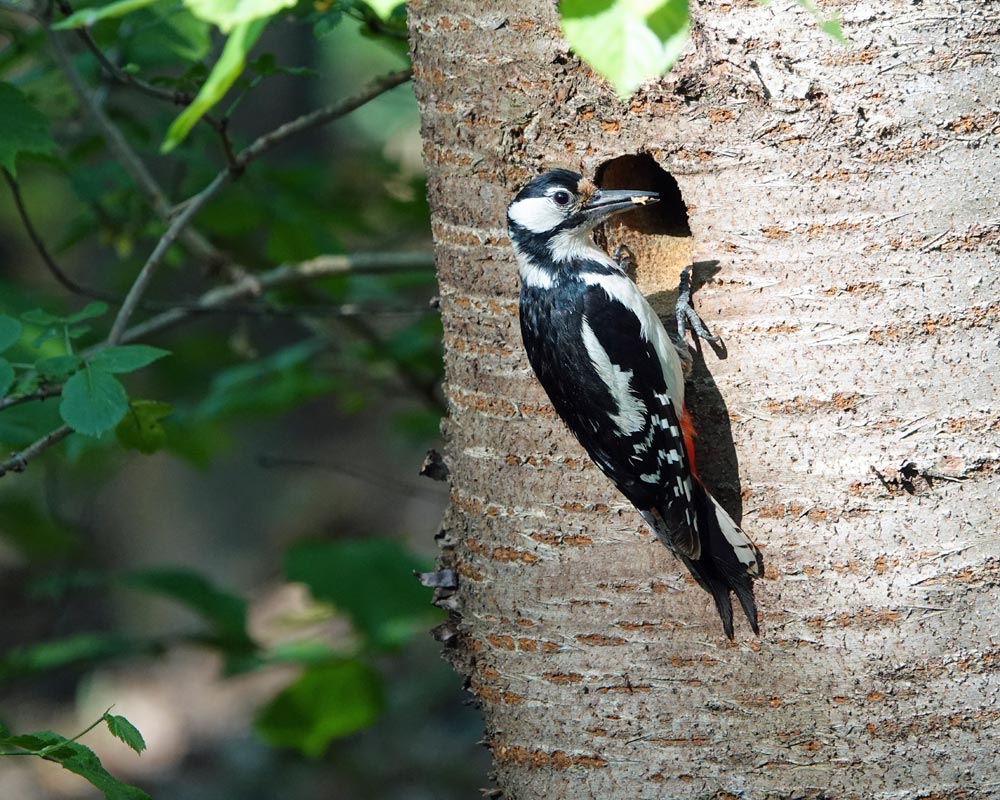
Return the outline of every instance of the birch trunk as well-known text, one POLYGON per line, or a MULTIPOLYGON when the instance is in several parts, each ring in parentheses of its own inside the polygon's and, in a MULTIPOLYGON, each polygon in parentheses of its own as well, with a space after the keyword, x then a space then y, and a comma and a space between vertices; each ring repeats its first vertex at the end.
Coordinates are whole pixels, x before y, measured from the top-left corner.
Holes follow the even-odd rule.
MULTIPOLYGON (((825 3, 840 14, 853 47, 841 49, 790 3, 695 1, 693 41, 678 68, 625 103, 570 53, 560 35, 554 1, 413 0, 409 9, 445 329, 451 505, 442 529, 443 561, 460 575, 451 621, 443 631, 450 657, 481 704, 499 788, 505 798, 983 798, 1000 796, 997 720, 1000 716, 1000 485, 1000 267, 999 6, 977 0, 825 3), (592 464, 554 415, 525 361, 517 325, 517 274, 504 229, 504 209, 518 186, 548 168, 565 166, 607 178, 650 180, 652 161, 677 180, 703 284, 694 298, 702 316, 729 344, 726 359, 706 351, 689 390, 700 422, 699 470, 764 551, 767 578, 757 584, 762 636, 738 623, 736 643, 725 640, 711 603, 592 464), (607 161, 645 153, 651 161, 607 161)), ((650 295, 674 288, 666 254, 684 232, 679 207, 664 204, 655 225, 612 230, 639 249, 639 282, 650 295)))

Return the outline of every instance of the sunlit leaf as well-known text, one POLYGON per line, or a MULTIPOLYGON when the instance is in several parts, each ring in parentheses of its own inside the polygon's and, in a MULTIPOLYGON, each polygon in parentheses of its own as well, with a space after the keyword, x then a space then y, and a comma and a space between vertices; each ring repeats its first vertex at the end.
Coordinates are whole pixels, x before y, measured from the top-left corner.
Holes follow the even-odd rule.
POLYGON ((376 721, 383 706, 383 694, 380 676, 370 666, 358 660, 347 660, 330 664, 308 667, 298 680, 284 690, 260 712, 255 723, 255 730, 272 746, 294 748, 309 756, 321 756, 332 741, 368 727, 376 721))
POLYGON ((289 580, 306 583, 315 599, 332 603, 336 608, 348 614, 358 629, 376 646, 393 647, 405 643, 417 632, 426 628, 439 614, 430 604, 430 595, 413 577, 413 572, 428 569, 429 565, 414 557, 395 541, 383 538, 303 542, 292 547, 286 554, 286 574, 289 580))
POLYGON ((206 21, 214 24, 225 33, 233 31, 239 26, 259 20, 266 20, 284 9, 295 5, 297 0, 184 0, 185 4, 194 15, 206 21))
POLYGON ((78 10, 52 26, 55 30, 63 30, 91 26, 104 19, 119 17, 143 8, 153 4, 157 0, 118 0, 104 6, 84 8, 78 10))
POLYGON ((211 48, 211 25, 193 14, 174 0, 159 0, 147 10, 158 20, 157 24, 139 32, 135 44, 147 59, 165 59, 171 54, 193 66, 207 55, 211 48))
POLYGON ((16 177, 16 158, 21 153, 47 154, 52 152, 55 144, 52 138, 48 119, 33 106, 19 89, 6 82, 0 82, 0 161, 0 165, 16 177))
POLYGON ((77 432, 92 436, 98 436, 115 427, 124 416, 128 409, 128 399, 126 391, 120 382, 109 373, 96 369, 83 369, 68 379, 63 388, 60 406, 60 413, 65 423, 77 432))
POLYGON ((161 449, 166 442, 167 436, 162 421, 174 411, 169 404, 152 400, 136 399, 130 401, 128 411, 116 428, 116 436, 120 444, 127 448, 137 450, 145 454, 152 454, 161 449))
POLYGON ((676 62, 687 42, 690 24, 687 0, 562 0, 560 6, 563 33, 572 50, 599 73, 610 81, 621 98, 627 97, 646 79, 663 74, 676 62))
POLYGON ((146 743, 141 733, 128 719, 123 716, 110 714, 106 712, 103 718, 111 734, 126 744, 137 753, 140 753, 146 749, 146 743))
POLYGON ((160 151, 167 154, 185 139, 195 124, 222 99, 244 70, 246 57, 267 25, 268 19, 259 19, 252 22, 246 22, 236 26, 228 38, 219 59, 193 101, 174 121, 169 128, 160 151))
POLYGON ((402 0, 366 0, 366 4, 382 19, 388 19, 393 16, 393 12, 398 6, 403 5, 402 0))

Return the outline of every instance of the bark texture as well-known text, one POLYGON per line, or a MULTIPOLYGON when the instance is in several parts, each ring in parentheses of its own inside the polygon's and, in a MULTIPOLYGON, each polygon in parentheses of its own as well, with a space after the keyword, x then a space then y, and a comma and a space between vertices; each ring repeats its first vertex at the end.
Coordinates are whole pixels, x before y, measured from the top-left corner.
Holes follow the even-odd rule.
MULTIPOLYGON (((460 576, 446 637, 448 652, 482 706, 499 788, 507 798, 999 798, 1000 584, 1000 191, 1000 8, 983 0, 831 2, 854 46, 843 50, 789 3, 693 2, 695 32, 681 65, 625 103, 570 54, 560 35, 554 1, 413 0, 409 10, 445 326, 451 507, 442 528, 443 561, 460 576), (515 189, 545 169, 565 165, 591 175, 611 158, 645 152, 676 179, 688 211, 694 253, 705 265, 695 306, 728 344, 727 359, 706 351, 689 390, 700 425, 699 470, 764 551, 768 573, 756 586, 763 625, 759 640, 740 624, 736 643, 725 640, 710 600, 647 531, 554 416, 524 357, 516 324, 517 273, 504 229, 504 210, 515 189)), ((649 294, 672 289, 675 274, 655 259, 667 231, 627 230, 640 249, 639 282, 649 294)))

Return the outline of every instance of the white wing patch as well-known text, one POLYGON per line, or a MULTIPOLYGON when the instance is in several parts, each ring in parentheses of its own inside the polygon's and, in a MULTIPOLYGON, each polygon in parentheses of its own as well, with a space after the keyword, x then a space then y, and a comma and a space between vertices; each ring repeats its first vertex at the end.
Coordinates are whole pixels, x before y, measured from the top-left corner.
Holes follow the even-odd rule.
POLYGON ((668 395, 675 408, 684 408, 684 380, 682 367, 679 356, 663 325, 634 282, 622 273, 613 274, 584 273, 579 276, 586 284, 600 286, 612 300, 620 303, 632 312, 639 320, 642 334, 652 345, 658 357, 664 376, 668 395))
POLYGON ((581 329, 583 342, 595 370, 607 387, 611 397, 618 409, 618 413, 610 415, 622 434, 629 435, 642 430, 646 423, 645 409, 640 399, 632 393, 630 383, 633 374, 631 370, 623 370, 617 365, 613 363, 586 319, 584 317, 581 329))

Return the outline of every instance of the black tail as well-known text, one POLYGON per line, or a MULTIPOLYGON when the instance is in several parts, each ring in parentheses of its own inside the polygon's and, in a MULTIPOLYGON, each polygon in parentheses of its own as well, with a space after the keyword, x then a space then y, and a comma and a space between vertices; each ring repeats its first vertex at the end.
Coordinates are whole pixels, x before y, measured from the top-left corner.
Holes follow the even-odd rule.
MULTIPOLYGON (((678 552, 676 528, 668 538, 654 528, 656 533, 679 557, 703 589, 712 595, 728 639, 734 639, 733 615, 731 593, 735 594, 755 634, 759 634, 757 611, 753 590, 753 578, 763 576, 763 562, 761 554, 753 543, 695 477, 692 481, 692 502, 696 514, 699 545, 697 554, 678 552)), ((675 508, 659 510, 655 515, 644 514, 648 521, 655 518, 669 519, 675 515, 675 508)))

